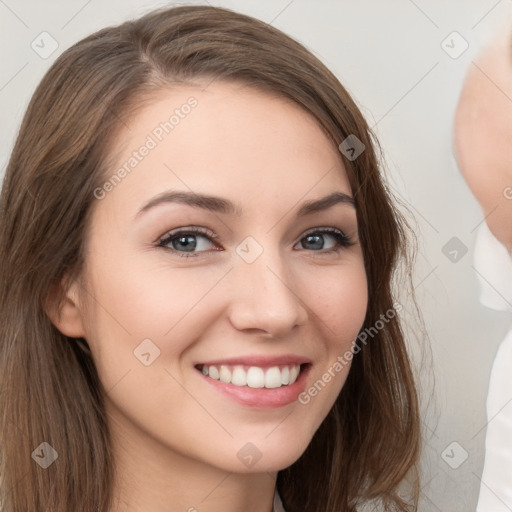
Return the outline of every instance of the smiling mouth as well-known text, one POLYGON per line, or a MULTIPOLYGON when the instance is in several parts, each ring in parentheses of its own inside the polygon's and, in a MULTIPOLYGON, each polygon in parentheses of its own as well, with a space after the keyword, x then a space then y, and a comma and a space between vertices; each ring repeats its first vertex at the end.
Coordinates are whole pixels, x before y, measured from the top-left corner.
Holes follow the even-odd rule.
POLYGON ((311 364, 306 363, 301 365, 297 364, 278 365, 267 367, 240 365, 209 365, 201 364, 194 367, 208 378, 238 387, 261 388, 274 389, 291 385, 296 381, 302 371, 311 364))

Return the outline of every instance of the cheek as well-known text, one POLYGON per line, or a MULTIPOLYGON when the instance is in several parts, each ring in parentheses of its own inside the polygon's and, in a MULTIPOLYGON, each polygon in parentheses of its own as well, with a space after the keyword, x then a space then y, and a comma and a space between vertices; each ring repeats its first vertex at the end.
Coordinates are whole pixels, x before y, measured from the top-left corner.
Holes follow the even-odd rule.
POLYGON ((351 366, 353 345, 363 325, 366 314, 368 299, 366 275, 362 258, 342 268, 333 269, 329 272, 318 273, 316 287, 310 286, 307 303, 311 305, 311 312, 318 329, 324 334, 321 338, 323 343, 317 345, 318 360, 308 386, 298 400, 310 418, 316 418, 311 424, 310 436, 312 436, 332 407, 344 384, 351 366))
MULTIPOLYGON (((215 322, 221 302, 222 280, 229 270, 229 266, 176 268, 148 266, 142 259, 133 255, 125 261, 117 257, 115 266, 95 265, 95 271, 90 278, 90 293, 95 292, 88 317, 88 339, 100 380, 110 399, 131 421, 142 429, 158 432, 160 422, 172 424, 174 411, 179 410, 184 416, 201 417, 204 411, 184 393, 179 383, 185 381, 191 366, 183 358, 198 340, 202 339, 215 322)), ((216 426, 208 423, 208 429, 216 426)), ((163 441, 166 436, 160 432, 163 441)))
POLYGON ((318 323, 323 326, 326 338, 331 349, 335 348, 340 350, 355 339, 364 321, 368 300, 366 275, 362 261, 357 260, 338 269, 334 268, 327 272, 319 271, 316 280, 307 282, 304 294, 307 299, 307 303, 311 310, 318 319, 318 323))
POLYGON ((115 257, 116 265, 109 265, 109 257, 93 263, 90 267, 95 269, 90 278, 88 288, 91 307, 87 322, 88 341, 96 354, 101 366, 112 368, 133 364, 134 353, 143 340, 150 339, 155 346, 154 351, 169 362, 190 345, 199 337, 205 325, 212 322, 216 314, 215 304, 219 303, 219 291, 222 287, 217 287, 229 270, 229 266, 188 267, 174 268, 147 262, 147 256, 138 257, 132 254, 130 258, 115 257))

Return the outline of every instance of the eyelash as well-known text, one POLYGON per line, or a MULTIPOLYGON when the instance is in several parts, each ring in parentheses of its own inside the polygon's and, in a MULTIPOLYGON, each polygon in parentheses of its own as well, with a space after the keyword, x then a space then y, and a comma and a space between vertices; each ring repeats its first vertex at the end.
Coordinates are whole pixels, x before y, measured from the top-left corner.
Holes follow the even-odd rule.
MULTIPOLYGON (((169 233, 159 240, 157 246, 176 254, 180 257, 186 258, 197 257, 205 251, 193 252, 185 252, 179 251, 166 246, 172 241, 186 235, 203 235, 211 242, 217 242, 220 238, 212 232, 206 229, 197 227, 182 229, 169 233)), ((313 251, 322 254, 329 254, 338 252, 345 248, 352 246, 355 242, 348 236, 339 229, 331 228, 316 228, 305 233, 299 240, 299 242, 308 236, 321 234, 319 235, 327 234, 331 236, 335 239, 337 246, 333 248, 325 250, 313 251)))

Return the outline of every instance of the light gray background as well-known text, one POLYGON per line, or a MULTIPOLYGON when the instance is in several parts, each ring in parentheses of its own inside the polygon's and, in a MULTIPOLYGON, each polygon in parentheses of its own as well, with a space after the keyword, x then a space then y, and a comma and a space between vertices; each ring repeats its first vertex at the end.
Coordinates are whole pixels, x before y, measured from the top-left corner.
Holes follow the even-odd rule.
MULTIPOLYGON (((506 20, 511 20, 512 0, 370 0, 330 1, 284 0, 272 1, 250 0, 214 1, 210 4, 227 7, 262 19, 301 41, 327 64, 354 96, 383 145, 391 183, 415 215, 420 244, 414 282, 430 338, 433 379, 427 365, 416 359, 423 378, 425 447, 423 461, 422 511, 468 512, 475 510, 483 462, 486 419, 485 402, 491 365, 497 348, 510 323, 510 312, 496 313, 479 305, 476 276, 472 264, 475 229, 483 220, 481 211, 458 172, 452 156, 452 119, 462 80, 479 47, 506 20), (453 31, 458 31, 469 44, 468 50, 455 60, 442 49, 441 43, 453 31), (440 455, 454 440, 468 453, 468 460, 453 470, 440 455), (453 263, 442 253, 442 247, 455 235, 470 250, 459 262, 453 263)), ((151 8, 173 3, 137 0, 125 1, 32 1, 0 0, 1 73, 0 78, 0 167, 3 174, 23 113, 34 89, 46 70, 61 52, 80 39, 96 30, 142 14, 151 8), (49 32, 58 43, 58 48, 48 59, 43 59, 31 49, 31 42, 43 31, 49 32)), ((417 346, 411 346, 415 354, 420 352, 417 346)), ((456 447, 455 456, 463 453, 456 447)))

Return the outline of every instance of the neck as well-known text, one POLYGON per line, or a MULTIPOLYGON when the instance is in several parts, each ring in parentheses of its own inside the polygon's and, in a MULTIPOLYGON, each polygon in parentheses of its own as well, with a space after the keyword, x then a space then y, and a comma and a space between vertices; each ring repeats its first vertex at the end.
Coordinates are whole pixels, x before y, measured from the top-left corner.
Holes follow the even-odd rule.
POLYGON ((109 407, 109 419, 115 468, 114 485, 114 501, 110 512, 219 512, 272 512, 277 473, 235 473, 223 470, 207 463, 187 456, 185 448, 179 452, 163 444, 140 429, 109 407))

